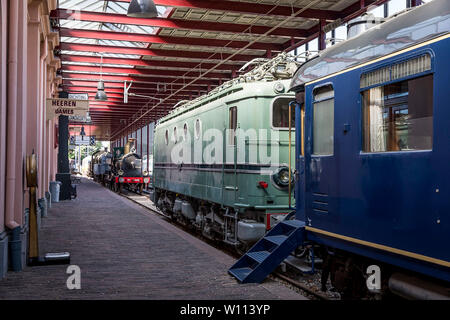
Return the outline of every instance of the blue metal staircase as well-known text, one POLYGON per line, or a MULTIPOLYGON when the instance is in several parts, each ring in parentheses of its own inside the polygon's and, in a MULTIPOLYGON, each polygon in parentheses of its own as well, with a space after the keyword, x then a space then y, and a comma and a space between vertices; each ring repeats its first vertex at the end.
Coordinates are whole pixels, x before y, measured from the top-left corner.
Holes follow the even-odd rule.
POLYGON ((280 222, 261 239, 244 255, 227 271, 242 283, 260 283, 295 249, 303 243, 305 232, 305 223, 299 220, 285 220, 280 222))

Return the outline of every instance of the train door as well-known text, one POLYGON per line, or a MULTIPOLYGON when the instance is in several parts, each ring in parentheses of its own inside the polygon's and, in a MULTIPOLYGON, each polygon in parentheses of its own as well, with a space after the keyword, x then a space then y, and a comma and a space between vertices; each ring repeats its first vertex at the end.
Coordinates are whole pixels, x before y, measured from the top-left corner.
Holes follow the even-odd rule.
POLYGON ((305 191, 305 222, 307 226, 313 226, 317 223, 321 224, 330 219, 331 208, 334 208, 332 194, 336 183, 335 176, 334 123, 334 89, 332 85, 328 84, 317 86, 310 91, 307 91, 306 104, 312 107, 306 109, 306 125, 305 136, 306 140, 305 151, 305 191))
POLYGON ((296 104, 295 111, 295 142, 296 140, 295 149, 295 189, 294 193, 295 198, 296 218, 303 221, 305 220, 305 198, 304 194, 305 190, 305 159, 304 155, 305 149, 305 103, 296 104))
POLYGON ((228 113, 228 121, 225 121, 224 132, 223 131, 224 155, 222 173, 223 177, 222 179, 223 183, 222 190, 224 203, 235 203, 237 199, 238 188, 237 173, 237 151, 236 130, 238 125, 237 114, 237 106, 231 106, 226 109, 228 113))

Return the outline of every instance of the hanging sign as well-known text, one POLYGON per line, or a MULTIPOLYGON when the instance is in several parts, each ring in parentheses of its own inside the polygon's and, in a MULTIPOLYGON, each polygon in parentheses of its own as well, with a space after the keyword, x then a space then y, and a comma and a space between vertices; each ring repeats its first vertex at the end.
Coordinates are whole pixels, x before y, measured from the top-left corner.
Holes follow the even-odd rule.
POLYGON ((77 115, 73 115, 69 116, 69 121, 72 122, 76 122, 89 123, 91 121, 90 117, 87 117, 85 112, 85 115, 83 116, 77 115))
POLYGON ((70 136, 69 143, 70 141, 69 145, 88 145, 92 146, 95 145, 95 136, 82 136, 79 135, 75 136, 70 136))
POLYGON ((64 99, 60 98, 55 98, 53 99, 47 99, 47 113, 46 111, 47 116, 47 120, 52 120, 56 116, 62 115, 86 117, 89 109, 89 102, 85 100, 64 99))

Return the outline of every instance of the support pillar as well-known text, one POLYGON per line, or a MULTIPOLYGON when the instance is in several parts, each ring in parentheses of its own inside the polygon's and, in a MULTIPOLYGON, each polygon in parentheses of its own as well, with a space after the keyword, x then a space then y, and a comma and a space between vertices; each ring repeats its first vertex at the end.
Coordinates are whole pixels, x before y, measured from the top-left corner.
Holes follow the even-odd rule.
MULTIPOLYGON (((59 116, 59 120, 58 127, 59 131, 58 134, 58 166, 57 164, 58 172, 56 175, 56 180, 62 183, 60 190, 60 195, 59 200, 71 200, 71 185, 69 165, 68 152, 68 148, 69 130, 68 126, 69 122, 68 116, 59 116)), ((68 94, 65 92, 60 92, 59 98, 67 98, 68 94)))
MULTIPOLYGON (((39 90, 40 58, 40 40, 41 42, 40 29, 39 4, 33 2, 28 5, 28 13, 29 17, 28 26, 28 34, 27 55, 28 59, 27 64, 28 73, 27 82, 27 101, 28 105, 27 116, 27 147, 26 154, 32 154, 33 150, 39 158, 40 156, 38 149, 38 122, 40 117, 38 112, 39 106, 39 98, 40 94, 39 90)), ((38 168, 39 171, 42 168, 38 168)))
POLYGON ((325 41, 326 35, 324 31, 323 30, 326 24, 326 20, 325 19, 321 19, 319 23, 319 51, 326 49, 326 45, 325 41))

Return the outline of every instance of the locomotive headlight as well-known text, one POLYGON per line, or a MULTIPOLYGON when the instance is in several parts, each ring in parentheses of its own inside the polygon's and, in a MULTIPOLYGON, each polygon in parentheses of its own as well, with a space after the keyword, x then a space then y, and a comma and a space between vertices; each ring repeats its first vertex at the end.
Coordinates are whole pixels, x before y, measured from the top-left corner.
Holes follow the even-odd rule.
POLYGON ((144 176, 147 176, 148 175, 148 171, 144 170, 143 173, 144 176))
POLYGON ((124 174, 124 171, 123 170, 119 170, 118 173, 120 176, 124 174))
MULTIPOLYGON (((289 168, 287 167, 280 167, 272 176, 274 183, 280 187, 284 188, 288 187, 289 183, 289 168)), ((293 176, 291 173, 291 186, 293 183, 293 176)))
POLYGON ((281 170, 279 173, 279 178, 281 183, 285 185, 287 185, 289 182, 289 171, 287 170, 281 170))

